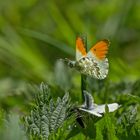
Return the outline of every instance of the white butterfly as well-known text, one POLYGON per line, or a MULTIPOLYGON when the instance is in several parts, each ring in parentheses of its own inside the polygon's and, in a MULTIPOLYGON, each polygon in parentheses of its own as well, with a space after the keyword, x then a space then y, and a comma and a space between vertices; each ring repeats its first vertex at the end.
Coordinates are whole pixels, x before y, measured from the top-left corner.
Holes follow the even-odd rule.
POLYGON ((106 57, 106 55, 108 51, 109 44, 110 44, 108 40, 102 40, 97 43, 92 47, 88 53, 87 53, 85 49, 85 45, 83 39, 81 37, 77 37, 76 42, 76 60, 74 61, 68 60, 70 59, 64 59, 67 61, 69 66, 74 68, 80 72, 81 73, 98 79, 102 79, 106 78, 106 77, 108 73, 108 66, 109 68, 108 59, 106 57))
MULTIPOLYGON (((81 110, 89 113, 96 116, 101 117, 102 117, 102 113, 105 113, 105 107, 106 105, 105 104, 101 105, 98 105, 94 103, 94 100, 92 96, 87 91, 83 91, 84 95, 85 101, 83 105, 82 104, 80 108, 79 106, 79 110, 81 110)), ((107 104, 109 111, 110 112, 112 112, 116 110, 121 106, 117 104, 119 103, 113 103, 111 104, 107 104)))

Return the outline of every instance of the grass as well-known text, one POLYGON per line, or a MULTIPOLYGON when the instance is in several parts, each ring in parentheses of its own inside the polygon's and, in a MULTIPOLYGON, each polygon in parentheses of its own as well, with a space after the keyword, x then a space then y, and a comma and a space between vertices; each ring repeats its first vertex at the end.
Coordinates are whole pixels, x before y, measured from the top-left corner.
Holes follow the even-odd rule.
MULTIPOLYGON (((55 131, 49 131, 48 139, 70 139, 74 140, 83 139, 94 139, 100 140, 104 139, 135 140, 139 139, 140 131, 140 89, 139 70, 140 66, 139 47, 140 43, 139 38, 140 34, 139 21, 139 10, 140 4, 136 1, 128 0, 116 1, 118 0, 90 1, 81 1, 77 0, 68 2, 66 1, 58 1, 54 0, 50 1, 30 0, 6 0, 0 2, 0 136, 2 140, 35 139, 44 139, 44 131, 34 136, 34 130, 28 125, 25 118, 41 116, 41 108, 36 101, 37 95, 41 104, 42 100, 40 93, 42 89, 37 88, 42 81, 49 87, 51 96, 46 103, 42 102, 46 110, 49 109, 48 104, 53 102, 56 110, 57 106, 57 100, 62 100, 67 91, 69 94, 69 99, 68 113, 60 123, 55 131), (99 40, 106 38, 111 41, 108 57, 110 66, 109 70, 109 74, 106 79, 101 81, 87 77, 85 82, 84 77, 81 85, 81 75, 74 70, 68 68, 58 60, 61 58, 69 58, 74 60, 75 52, 75 38, 78 33, 85 33, 87 36, 87 51, 99 40), (94 117, 85 113, 80 115, 85 126, 84 130, 77 122, 77 114, 70 111, 72 109, 83 103, 81 93, 81 89, 86 89, 92 94, 96 102, 100 104, 116 102, 122 105, 120 109, 112 113, 107 113, 101 118, 94 117)), ((40 131, 44 124, 46 129, 49 125, 43 120, 43 125, 38 125, 40 131)), ((65 108, 63 113, 65 114, 65 108)))

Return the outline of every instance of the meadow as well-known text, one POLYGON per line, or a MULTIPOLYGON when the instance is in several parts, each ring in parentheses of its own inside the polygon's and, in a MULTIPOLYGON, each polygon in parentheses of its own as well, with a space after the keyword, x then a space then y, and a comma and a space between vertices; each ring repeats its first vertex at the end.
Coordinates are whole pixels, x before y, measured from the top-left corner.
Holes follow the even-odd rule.
POLYGON ((0 140, 140 140, 140 46, 140 1, 124 0, 120 1, 116 0, 73 0, 69 1, 63 0, 58 1, 54 0, 1 0, 0 3, 0 140), (75 60, 76 52, 76 37, 79 35, 86 37, 86 48, 88 52, 91 47, 99 41, 107 38, 110 42, 107 56, 109 64, 109 71, 107 77, 101 80, 90 76, 84 75, 74 69, 71 69, 62 59, 67 58, 71 60, 75 60), (121 106, 113 112, 109 112, 109 108, 105 105, 105 113, 100 117, 91 114, 87 112, 79 111, 79 106, 83 104, 85 98, 83 94, 84 90, 88 91, 94 98, 95 104, 104 104, 117 103, 121 106))

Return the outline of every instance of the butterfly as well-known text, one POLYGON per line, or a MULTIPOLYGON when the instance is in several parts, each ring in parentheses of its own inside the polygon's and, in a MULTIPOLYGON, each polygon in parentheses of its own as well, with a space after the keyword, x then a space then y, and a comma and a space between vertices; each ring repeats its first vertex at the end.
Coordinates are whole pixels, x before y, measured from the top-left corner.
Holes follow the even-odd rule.
POLYGON ((102 113, 105 113, 105 109, 106 105, 108 106, 109 112, 113 112, 119 108, 120 106, 118 103, 106 104, 98 105, 94 103, 94 100, 90 93, 88 93, 88 92, 84 90, 83 93, 84 93, 84 97, 85 101, 84 104, 79 107, 79 110, 90 113, 91 114, 95 116, 102 117, 102 113))
POLYGON ((88 53, 86 52, 84 40, 83 41, 82 37, 78 36, 76 39, 76 60, 74 61, 68 60, 70 59, 65 59, 67 62, 69 67, 74 68, 80 72, 81 73, 98 79, 102 79, 106 78, 106 77, 108 73, 108 66, 109 68, 108 59, 106 58, 106 54, 108 53, 108 48, 110 44, 110 42, 109 41, 105 39, 98 42, 92 47, 91 48, 88 53))

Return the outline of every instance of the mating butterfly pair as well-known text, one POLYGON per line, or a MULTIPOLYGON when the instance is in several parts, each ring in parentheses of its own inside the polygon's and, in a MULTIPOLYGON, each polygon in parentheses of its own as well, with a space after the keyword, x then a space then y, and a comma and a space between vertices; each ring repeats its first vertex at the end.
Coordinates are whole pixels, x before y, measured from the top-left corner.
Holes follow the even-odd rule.
POLYGON ((110 44, 108 40, 102 40, 97 43, 92 47, 88 53, 86 52, 84 40, 80 37, 77 37, 76 42, 76 60, 74 61, 68 60, 70 59, 65 59, 68 63, 69 66, 74 68, 80 72, 81 73, 98 79, 102 79, 106 78, 106 77, 108 73, 108 66, 109 68, 108 59, 106 57, 107 52, 108 54, 108 50, 109 44, 110 44))

